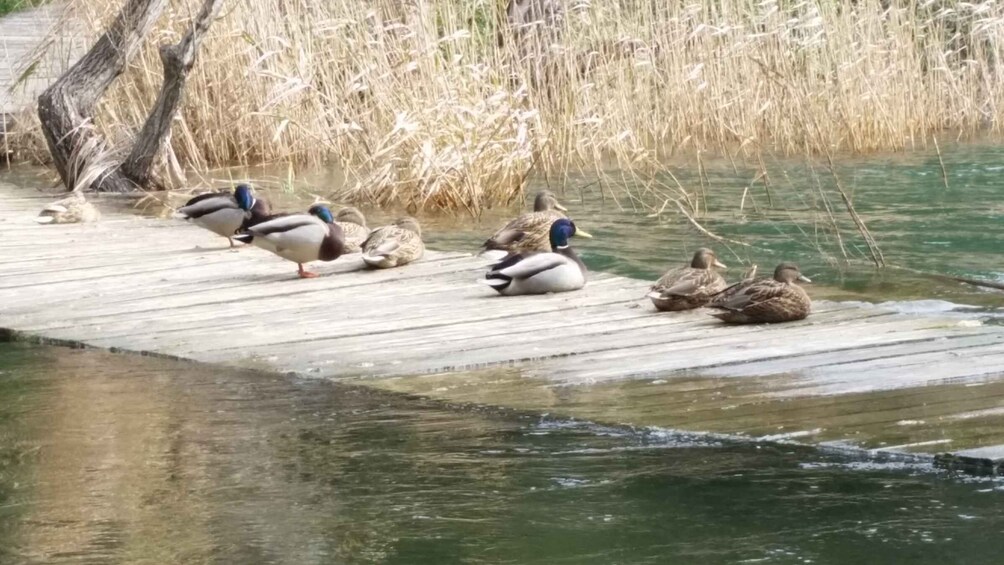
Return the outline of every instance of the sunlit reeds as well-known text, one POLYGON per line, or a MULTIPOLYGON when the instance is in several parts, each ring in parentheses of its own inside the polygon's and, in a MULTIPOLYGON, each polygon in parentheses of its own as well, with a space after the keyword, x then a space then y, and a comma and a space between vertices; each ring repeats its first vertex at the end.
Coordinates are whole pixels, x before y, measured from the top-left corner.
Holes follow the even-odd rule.
MULTIPOLYGON (((505 4, 497 0, 298 0, 233 0, 210 31, 189 82, 183 111, 174 127, 172 147, 180 163, 196 168, 275 161, 314 164, 335 160, 350 173, 346 197, 432 209, 468 209, 513 200, 528 173, 611 167, 648 175, 669 157, 692 157, 706 153, 757 158, 761 153, 822 156, 927 145, 935 132, 951 131, 961 136, 1000 129, 1004 91, 1000 86, 1004 7, 994 2, 863 0, 857 2, 764 0, 670 1, 665 0, 565 1, 564 15, 550 34, 522 31, 523 48, 500 20, 505 4)), ((174 0, 144 53, 103 102, 99 125, 114 140, 125 141, 141 126, 160 86, 161 73, 155 45, 177 39, 197 9, 194 0, 174 0)), ((75 8, 93 37, 123 0, 77 0, 75 8)))

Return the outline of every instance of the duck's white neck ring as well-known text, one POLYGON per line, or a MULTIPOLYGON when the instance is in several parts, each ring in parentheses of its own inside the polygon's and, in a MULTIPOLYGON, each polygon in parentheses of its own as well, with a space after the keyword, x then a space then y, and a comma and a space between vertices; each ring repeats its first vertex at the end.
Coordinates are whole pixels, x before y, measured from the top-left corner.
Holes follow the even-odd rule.
POLYGON ((257 201, 256 198, 252 197, 251 204, 249 208, 249 210, 253 208, 255 205, 257 201))
POLYGON ((569 247, 569 245, 565 244, 567 245, 561 246, 556 246, 556 249, 561 250, 568 249, 569 247))

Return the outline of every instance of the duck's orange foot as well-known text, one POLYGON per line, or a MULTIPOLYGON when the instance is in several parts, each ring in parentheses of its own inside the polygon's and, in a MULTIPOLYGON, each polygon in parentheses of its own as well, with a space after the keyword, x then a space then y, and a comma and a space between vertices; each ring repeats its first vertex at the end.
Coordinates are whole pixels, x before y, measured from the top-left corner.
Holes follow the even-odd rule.
POLYGON ((302 265, 298 265, 298 274, 300 278, 314 278, 318 277, 318 274, 304 270, 302 265))

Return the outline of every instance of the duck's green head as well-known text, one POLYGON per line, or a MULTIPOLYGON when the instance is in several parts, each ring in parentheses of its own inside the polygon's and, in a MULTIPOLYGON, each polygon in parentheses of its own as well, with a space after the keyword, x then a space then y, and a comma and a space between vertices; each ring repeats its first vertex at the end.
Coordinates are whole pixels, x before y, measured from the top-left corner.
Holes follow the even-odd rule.
POLYGON ((568 239, 576 235, 584 237, 591 238, 592 236, 581 229, 577 229, 573 221, 567 218, 563 218, 553 222, 551 226, 549 236, 552 249, 564 249, 568 247, 568 239))
POLYGON ((326 223, 334 223, 334 218, 329 208, 322 204, 315 204, 308 209, 308 213, 317 217, 326 223))
POLYGON ((234 192, 235 199, 242 210, 249 211, 254 205, 255 199, 250 185, 241 183, 236 186, 234 192))

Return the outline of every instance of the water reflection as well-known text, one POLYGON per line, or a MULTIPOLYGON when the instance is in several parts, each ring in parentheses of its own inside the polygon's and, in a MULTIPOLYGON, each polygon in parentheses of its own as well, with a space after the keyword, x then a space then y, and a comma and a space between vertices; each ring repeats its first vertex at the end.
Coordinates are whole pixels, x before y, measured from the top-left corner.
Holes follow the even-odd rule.
POLYGON ((997 563, 1004 509, 1001 483, 948 477, 924 466, 861 461, 794 448, 736 446, 708 440, 446 405, 349 386, 98 352, 0 344, 0 558, 3 562, 260 563, 716 563, 756 562, 997 563))

